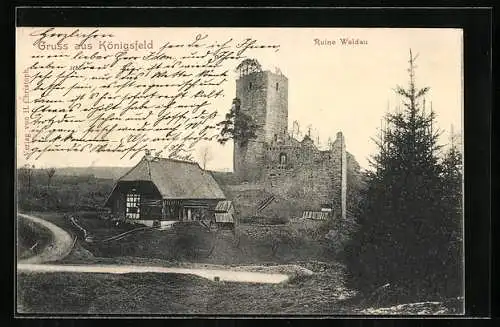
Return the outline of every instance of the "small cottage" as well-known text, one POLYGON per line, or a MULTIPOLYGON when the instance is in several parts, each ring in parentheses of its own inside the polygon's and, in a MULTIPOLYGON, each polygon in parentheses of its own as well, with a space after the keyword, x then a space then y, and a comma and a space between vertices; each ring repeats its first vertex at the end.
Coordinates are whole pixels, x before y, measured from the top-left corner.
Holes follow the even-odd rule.
POLYGON ((219 201, 225 200, 225 195, 209 171, 203 170, 197 163, 173 159, 157 158, 147 154, 128 172, 117 181, 112 191, 105 202, 105 207, 110 208, 113 216, 131 222, 140 223, 149 226, 158 225, 167 225, 174 221, 215 220, 215 208, 219 201))

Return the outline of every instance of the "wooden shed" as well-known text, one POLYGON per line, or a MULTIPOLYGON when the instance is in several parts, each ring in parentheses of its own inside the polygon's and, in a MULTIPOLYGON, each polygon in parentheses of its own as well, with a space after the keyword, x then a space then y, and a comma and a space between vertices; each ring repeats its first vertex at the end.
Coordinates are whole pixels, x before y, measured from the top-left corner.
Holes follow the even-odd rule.
POLYGON ((234 227, 235 221, 235 212, 234 207, 232 201, 227 200, 223 200, 218 202, 215 208, 215 221, 217 225, 224 225, 230 227, 234 227))

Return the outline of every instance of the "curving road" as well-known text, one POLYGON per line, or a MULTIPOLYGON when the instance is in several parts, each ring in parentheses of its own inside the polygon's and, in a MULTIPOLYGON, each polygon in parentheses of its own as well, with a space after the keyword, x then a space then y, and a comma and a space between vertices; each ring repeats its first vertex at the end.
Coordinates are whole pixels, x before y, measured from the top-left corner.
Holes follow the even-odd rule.
POLYGON ((34 264, 38 263, 51 262, 63 259, 66 256, 71 252, 74 242, 72 236, 67 232, 61 228, 43 219, 33 216, 19 213, 18 216, 31 221, 37 224, 41 225, 50 230, 52 234, 52 240, 41 253, 32 257, 18 261, 19 264, 34 264))
POLYGON ((70 234, 59 227, 45 220, 30 215, 22 214, 18 215, 22 217, 44 226, 50 230, 52 234, 52 239, 50 244, 38 255, 19 261, 17 265, 17 271, 34 272, 64 272, 87 273, 108 273, 115 274, 138 273, 171 273, 195 275, 201 277, 211 280, 216 280, 232 282, 259 283, 267 283, 276 284, 288 281, 290 277, 285 274, 242 271, 221 270, 211 269, 179 268, 175 268, 152 266, 116 265, 82 265, 40 264, 60 260, 66 256, 71 252, 74 242, 70 234))
POLYGON ((277 284, 285 282, 290 278, 285 274, 239 271, 189 268, 174 268, 154 266, 115 265, 50 265, 46 264, 42 265, 32 264, 18 264, 18 271, 39 272, 65 272, 88 273, 105 273, 116 274, 139 273, 162 273, 185 274, 194 275, 211 280, 215 280, 233 282, 256 283, 277 284))

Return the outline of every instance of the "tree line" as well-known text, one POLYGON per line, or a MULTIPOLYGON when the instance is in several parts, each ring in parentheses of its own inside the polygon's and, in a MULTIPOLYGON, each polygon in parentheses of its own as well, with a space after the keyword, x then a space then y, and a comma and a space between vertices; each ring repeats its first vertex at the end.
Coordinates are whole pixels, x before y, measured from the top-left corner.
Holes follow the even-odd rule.
POLYGON ((66 212, 82 210, 100 210, 113 187, 114 181, 111 179, 103 179, 97 178, 93 175, 72 176, 58 175, 56 168, 40 169, 31 165, 19 168, 17 172, 17 204, 19 210, 28 211, 59 211, 66 212))

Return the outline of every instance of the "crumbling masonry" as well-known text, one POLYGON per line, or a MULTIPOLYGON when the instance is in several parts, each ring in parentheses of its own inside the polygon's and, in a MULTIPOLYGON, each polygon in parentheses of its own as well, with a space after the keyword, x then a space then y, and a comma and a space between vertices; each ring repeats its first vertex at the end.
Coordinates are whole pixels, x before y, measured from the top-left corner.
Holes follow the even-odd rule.
POLYGON ((347 167, 346 146, 342 132, 336 133, 336 140, 325 150, 320 150, 308 134, 300 141, 291 136, 288 131, 288 78, 279 72, 274 72, 258 70, 240 70, 240 75, 236 82, 236 96, 241 102, 241 111, 253 117, 258 127, 257 137, 243 147, 235 142, 233 161, 235 175, 242 181, 253 183, 262 183, 266 189, 274 194, 283 194, 306 200, 310 205, 312 210, 327 207, 331 207, 338 217, 346 218, 347 167))

